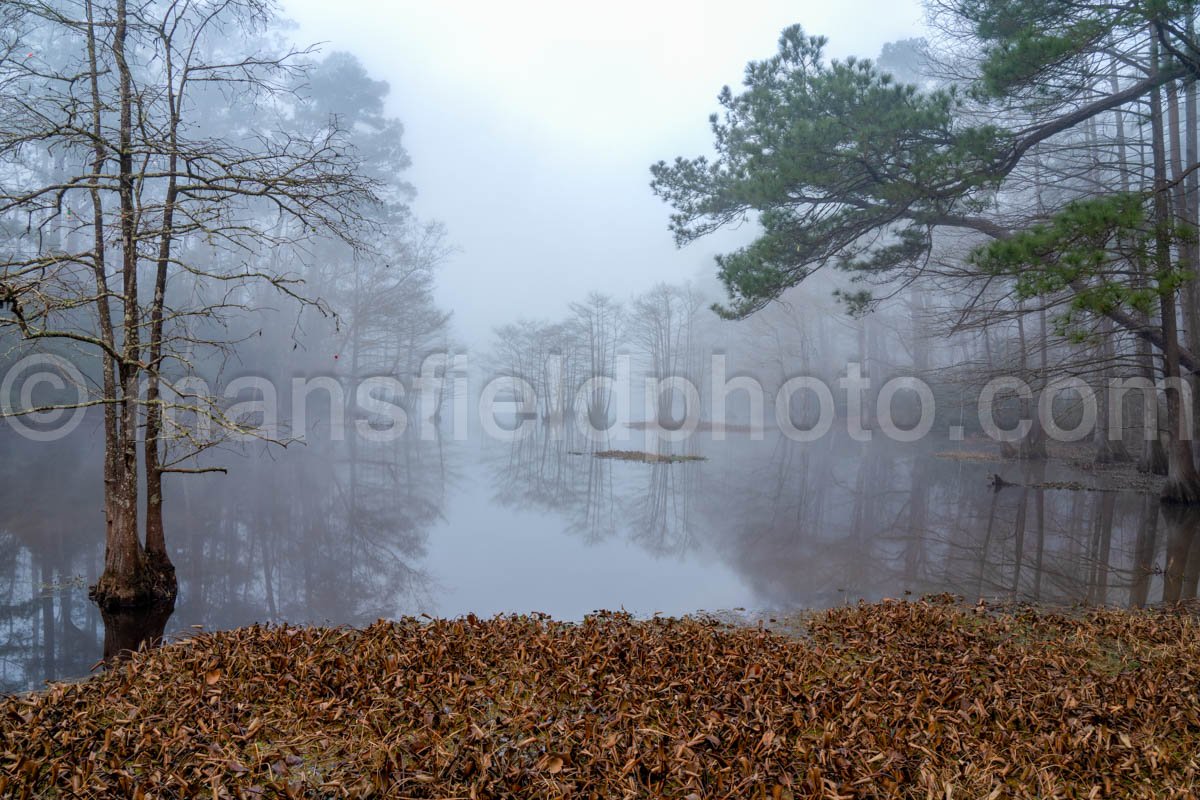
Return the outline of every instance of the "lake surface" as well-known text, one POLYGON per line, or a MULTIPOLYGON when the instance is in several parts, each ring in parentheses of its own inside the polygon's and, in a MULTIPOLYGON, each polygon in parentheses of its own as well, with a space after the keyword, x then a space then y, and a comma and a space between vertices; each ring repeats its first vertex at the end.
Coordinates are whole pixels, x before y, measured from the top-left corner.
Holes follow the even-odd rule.
MULTIPOLYGON (((638 615, 736 609, 768 612, 939 592, 1060 604, 1140 605, 1195 596, 1200 572, 1200 513, 1161 509, 1156 497, 1138 493, 1014 487, 992 492, 987 476, 996 471, 1012 482, 1094 481, 1096 476, 1069 463, 1022 465, 979 458, 946 457, 966 445, 932 441, 917 445, 855 442, 844 436, 801 445, 768 430, 758 442, 746 434, 697 435, 674 450, 706 457, 705 461, 655 465, 600 459, 573 429, 536 424, 533 435, 517 442, 413 441, 370 446, 350 441, 330 450, 296 447, 228 455, 229 476, 171 477, 167 536, 181 586, 174 613, 157 621, 109 620, 109 645, 130 639, 149 623, 172 636, 257 622, 360 624, 405 614, 458 615, 537 611, 574 620, 596 609, 626 609, 638 615)), ((106 621, 85 594, 104 563, 97 436, 86 431, 57 444, 26 443, 6 434, 0 530, 0 689, 15 691, 89 674, 105 652, 106 621)), ((615 446, 640 449, 638 440, 615 446)))

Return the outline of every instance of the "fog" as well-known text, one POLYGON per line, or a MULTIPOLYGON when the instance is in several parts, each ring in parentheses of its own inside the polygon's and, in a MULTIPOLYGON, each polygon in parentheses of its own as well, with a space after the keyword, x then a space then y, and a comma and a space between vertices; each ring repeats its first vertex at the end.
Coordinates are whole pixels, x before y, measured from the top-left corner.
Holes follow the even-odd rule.
MULTIPOLYGON (((595 12, 574 4, 322 2, 53 0, 0 5, 0 650, 0 685, 29 688, 48 677, 78 677, 102 657, 191 630, 268 623, 366 624, 379 617, 543 612, 573 620, 601 608, 680 615, 703 610, 750 617, 923 592, 1024 602, 1139 606, 1195 598, 1200 580, 1200 479, 1193 444, 1200 420, 1200 102, 1193 18, 1149 39, 1146 20, 1074 20, 1105 37, 1029 45, 977 3, 612 3, 595 12)), ((1025 36, 1055 25, 1029 4, 1025 36)))
POLYGON ((740 84, 747 60, 771 56, 781 29, 795 22, 829 37, 832 56, 875 56, 886 42, 920 35, 923 13, 918 2, 757 2, 736 6, 711 2, 608 3, 601 8, 569 3, 531 2, 372 3, 290 0, 283 10, 298 23, 297 42, 324 42, 323 50, 345 49, 359 57, 373 77, 389 82, 388 112, 402 119, 413 164, 407 176, 419 192, 414 208, 423 216, 444 221, 457 251, 439 276, 440 304, 454 310, 456 331, 473 347, 485 345, 492 328, 517 316, 551 318, 588 291, 598 288, 623 298, 658 283, 713 276, 712 255, 748 238, 736 233, 678 251, 666 229, 667 208, 648 191, 648 166, 657 160, 710 153, 712 145, 707 123, 721 86, 740 84))

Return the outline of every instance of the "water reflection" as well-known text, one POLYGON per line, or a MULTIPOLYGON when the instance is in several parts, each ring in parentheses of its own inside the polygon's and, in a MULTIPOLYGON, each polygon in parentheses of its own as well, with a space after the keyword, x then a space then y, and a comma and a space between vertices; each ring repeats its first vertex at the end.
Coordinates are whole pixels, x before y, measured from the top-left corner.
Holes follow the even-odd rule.
POLYGON ((176 607, 137 617, 103 617, 85 597, 101 566, 99 479, 90 435, 46 446, 6 439, 0 502, 0 686, 10 691, 36 687, 44 680, 85 676, 102 658, 189 630, 281 621, 353 624, 419 611, 447 614, 540 610, 572 618, 601 605, 648 613, 742 606, 762 609, 830 606, 857 600, 938 592, 1059 604, 1143 605, 1195 598, 1200 580, 1200 510, 1161 506, 1152 494, 1048 488, 1066 481, 1095 482, 1085 470, 1055 462, 1051 466, 945 456, 949 443, 905 446, 832 437, 806 445, 769 433, 761 442, 734 433, 721 443, 699 434, 684 445, 591 441, 570 424, 536 424, 532 435, 508 444, 406 440, 385 446, 351 442, 250 454, 229 475, 181 480, 171 486, 168 526, 182 590, 176 607), (665 464, 630 463, 592 457, 598 449, 644 447, 664 453, 703 455, 706 461, 665 464), (993 491, 987 479, 994 471, 1017 485, 993 491))
POLYGON ((1165 562, 1163 574, 1163 601, 1170 602, 1193 599, 1197 596, 1197 582, 1200 577, 1200 539, 1197 535, 1200 512, 1193 508, 1166 506, 1163 510, 1167 540, 1165 562))
POLYGON ((174 602, 144 608, 115 611, 101 611, 104 626, 103 661, 109 663, 125 658, 131 653, 157 646, 163 639, 167 623, 174 611, 174 602))
POLYGON ((732 437, 723 443, 694 437, 685 451, 662 446, 662 452, 703 453, 707 462, 656 465, 594 459, 589 453, 608 446, 586 442, 567 427, 541 426, 530 436, 491 456, 494 501, 559 516, 566 531, 582 532, 584 546, 621 535, 648 559, 702 552, 737 572, 747 588, 746 605, 764 608, 824 607, 855 600, 938 592, 1065 605, 1088 604, 1142 605, 1193 598, 1200 578, 1200 510, 1161 506, 1153 494, 1052 488, 1072 483, 1097 484, 1086 465, 998 462, 981 452, 962 458, 962 448, 944 442, 910 447, 884 442, 862 443, 831 437, 809 445, 768 434, 764 442, 732 437), (998 469, 1015 485, 991 491, 988 476, 998 469))
POLYGON ((84 441, 29 445, 14 437, 5 441, 3 494, 0 505, 0 690, 13 691, 36 687, 44 680, 84 676, 105 659, 199 626, 210 629, 279 621, 352 624, 423 610, 428 601, 430 580, 420 567, 431 528, 441 520, 447 488, 455 482, 454 455, 439 442, 404 441, 386 446, 352 443, 251 454, 244 460, 231 460, 231 476, 210 475, 181 480, 168 487, 167 527, 181 588, 176 606, 103 616, 85 594, 102 567, 103 548, 97 466, 84 441), (46 475, 58 475, 58 483, 48 483, 46 475))
MULTIPOLYGON (((535 426, 533 434, 515 440, 508 448, 496 447, 484 450, 491 471, 492 501, 501 506, 535 510, 554 514, 564 520, 564 530, 586 544, 598 544, 623 533, 650 556, 682 555, 695 547, 696 506, 700 491, 701 464, 695 463, 626 463, 619 460, 594 457, 594 453, 614 449, 627 449, 632 445, 626 440, 587 437, 574 424, 558 422, 535 426)), ((697 441, 684 446, 650 445, 660 455, 699 454, 697 441)), ((639 437, 638 447, 646 445, 639 437)))
POLYGON ((182 483, 169 530, 186 531, 176 563, 180 580, 187 590, 179 611, 179 624, 241 624, 253 621, 325 621, 359 623, 394 614, 420 603, 427 594, 428 579, 419 566, 431 525, 439 519, 453 468, 441 443, 410 440, 384 447, 350 443, 328 456, 303 448, 249 460, 230 480, 218 475, 182 483))

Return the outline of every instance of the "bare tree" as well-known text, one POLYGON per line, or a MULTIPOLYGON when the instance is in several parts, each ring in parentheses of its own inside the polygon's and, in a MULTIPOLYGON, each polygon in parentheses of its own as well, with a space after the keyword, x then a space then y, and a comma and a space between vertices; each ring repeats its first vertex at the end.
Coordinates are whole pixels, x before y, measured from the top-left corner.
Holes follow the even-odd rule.
MULTIPOLYGON (((590 292, 584 302, 571 304, 572 325, 580 341, 586 378, 614 377, 617 355, 624 329, 624 311, 620 303, 608 296, 597 292, 590 292)), ((587 402, 588 419, 596 430, 605 430, 608 426, 611 398, 611 393, 602 382, 597 381, 587 402)))
MULTIPOLYGON (((678 287, 665 284, 659 284, 634 300, 631 308, 629 329, 631 342, 637 345, 648 362, 649 375, 658 382, 675 377, 688 377, 695 365, 694 330, 698 315, 705 304, 702 299, 690 286, 678 287)), ((674 427, 673 406, 674 392, 660 391, 655 398, 655 412, 657 424, 666 427, 674 427)))
POLYGON ((104 408, 106 562, 92 595, 104 607, 130 606, 175 596, 176 584, 162 525, 162 476, 220 470, 196 460, 230 433, 271 436, 225 414, 217 396, 182 388, 201 350, 225 351, 234 343, 222 334, 229 316, 249 309, 262 285, 303 305, 321 305, 306 295, 293 261, 317 235, 332 235, 355 247, 375 190, 334 118, 322 129, 288 127, 287 110, 295 80, 307 69, 306 50, 269 55, 228 52, 227 39, 270 24, 273 7, 259 0, 229 0, 200 4, 177 0, 132 4, 122 0, 64 0, 48 3, 19 0, 6 6, 12 25, 0 65, 0 217, 27 223, 11 231, 0 257, 0 294, 13 304, 0 329, 15 329, 25 339, 71 343, 99 377, 85 404, 104 408), (206 115, 220 103, 257 111, 220 135, 206 127, 206 115), (146 484, 145 545, 139 540, 139 445, 143 448, 146 484), (293 259, 267 258, 287 250, 293 259), (206 424, 189 428, 186 418, 206 424))

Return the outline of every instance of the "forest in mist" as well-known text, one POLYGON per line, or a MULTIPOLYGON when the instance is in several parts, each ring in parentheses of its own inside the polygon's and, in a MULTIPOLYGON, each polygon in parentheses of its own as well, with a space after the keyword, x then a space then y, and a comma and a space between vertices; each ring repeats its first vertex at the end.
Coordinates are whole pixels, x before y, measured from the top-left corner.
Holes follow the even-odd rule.
POLYGON ((441 3, 298 0, 0 0, 0 797, 654 797, 711 798, 1194 797, 1200 760, 1200 133, 1200 8, 1194 0, 776 0, 582 4, 483 0, 441 3))
MULTIPOLYGON (((181 579, 199 593, 239 571, 235 560, 202 576, 187 549, 221 527, 238 543, 255 531, 291 531, 307 555, 302 576, 287 572, 287 538, 256 540, 252 582, 271 617, 286 617, 289 596, 311 611, 321 595, 358 576, 356 620, 386 592, 420 598, 427 577, 418 565, 460 467, 471 475, 531 447, 578 459, 578 427, 647 438, 693 420, 716 440, 812 425, 812 396, 796 394, 767 412, 716 388, 728 377, 751 378, 771 397, 803 375, 835 385, 854 364, 870 382, 861 414, 839 398, 835 414, 879 428, 878 390, 896 376, 921 380, 937 403, 933 438, 985 446, 979 395, 997 379, 1009 380, 998 417, 1030 422, 1024 434, 987 452, 1003 465, 1060 462, 1121 471, 1169 503, 1200 503, 1194 452, 1200 361, 1199 48, 1192 5, 928 1, 923 35, 890 40, 877 52, 833 59, 820 32, 794 24, 749 53, 741 86, 714 87, 707 154, 665 152, 639 170, 639 193, 662 200, 662 237, 695 258, 690 280, 648 271, 637 286, 564 263, 544 264, 545 281, 519 289, 538 303, 499 298, 491 337, 466 337, 438 277, 460 254, 455 231, 423 213, 406 144, 406 117, 394 91, 406 77, 374 74, 349 50, 298 44, 285 9, 257 0, 17 0, 0 7, 0 370, 11 377, 32 365, 59 373, 5 400, 6 464, 16 486, 59 471, 79 501, 54 512, 104 545, 102 562, 40 568, 44 585, 80 578, 106 612, 175 598, 181 579), (473 415, 482 383, 512 378, 534 433, 498 457, 455 450, 449 421, 473 415), (634 382, 688 380, 696 393, 663 390, 622 420, 612 391, 594 380, 615 377, 624 362, 634 382), (1098 412, 1083 441, 1055 437, 1084 414, 1090 394, 1098 412), (46 432, 78 411, 87 422, 60 441, 46 432), (1115 379, 1133 387, 1115 401, 1102 389, 1115 379), (557 316, 529 314, 525 305, 558 307, 557 316)), ((643 540, 676 539, 673 478, 656 466, 648 505, 619 525, 643 540)), ((530 497, 520 456, 492 503, 530 497)), ((5 525, 15 547, 38 538, 28 513, 5 525)), ((909 391, 889 397, 906 426, 920 414, 909 391)), ((576 478, 587 495, 604 485, 599 464, 576 478)), ((596 526, 602 505, 586 502, 585 527, 596 526)), ((930 501, 909 498, 908 515, 923 514, 930 501)), ((546 235, 533 220, 516 238, 546 235)), ((862 520, 894 513, 863 506, 862 520)), ((504 272, 501 256, 478 268, 504 272)))

